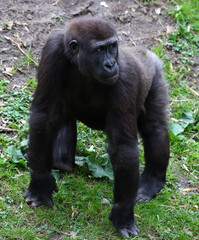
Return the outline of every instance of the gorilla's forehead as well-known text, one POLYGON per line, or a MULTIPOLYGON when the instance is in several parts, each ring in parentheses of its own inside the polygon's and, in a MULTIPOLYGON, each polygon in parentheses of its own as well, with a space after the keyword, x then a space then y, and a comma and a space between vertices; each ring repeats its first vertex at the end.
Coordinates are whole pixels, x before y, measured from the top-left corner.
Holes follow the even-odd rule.
POLYGON ((117 42, 118 40, 117 36, 114 36, 103 40, 93 39, 90 40, 90 44, 91 48, 96 48, 107 45, 110 45, 117 42))

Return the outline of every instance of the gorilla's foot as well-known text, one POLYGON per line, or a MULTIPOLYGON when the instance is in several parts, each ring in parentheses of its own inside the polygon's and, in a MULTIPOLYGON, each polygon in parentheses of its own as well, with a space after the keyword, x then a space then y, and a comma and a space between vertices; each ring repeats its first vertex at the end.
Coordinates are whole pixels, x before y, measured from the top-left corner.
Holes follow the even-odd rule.
POLYGON ((50 207, 53 207, 53 203, 52 196, 53 191, 58 191, 58 189, 54 178, 52 174, 39 174, 31 173, 31 180, 29 188, 27 190, 24 195, 25 200, 28 204, 29 205, 33 207, 38 207, 42 205, 50 207))
POLYGON ((139 182, 139 186, 135 202, 138 203, 145 202, 145 203, 150 201, 151 199, 155 198, 157 194, 163 187, 165 183, 165 180, 160 180, 159 178, 152 176, 146 175, 142 175, 140 178, 139 182))
POLYGON ((111 220, 117 231, 124 237, 129 238, 130 236, 134 236, 138 235, 139 231, 134 221, 134 217, 133 210, 132 206, 120 206, 117 204, 115 204, 109 216, 109 220, 111 220))

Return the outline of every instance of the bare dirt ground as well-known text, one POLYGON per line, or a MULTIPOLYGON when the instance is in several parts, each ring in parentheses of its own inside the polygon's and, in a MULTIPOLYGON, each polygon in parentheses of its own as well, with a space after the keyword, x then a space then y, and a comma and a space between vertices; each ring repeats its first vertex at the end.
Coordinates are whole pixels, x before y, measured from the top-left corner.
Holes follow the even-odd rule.
POLYGON ((158 5, 148 6, 144 6, 137 0, 126 0, 120 1, 106 0, 106 2, 98 0, 42 0, 44 1, 36 0, 0 0, 0 78, 9 80, 8 86, 10 90, 21 88, 26 85, 29 77, 35 77, 36 73, 36 64, 30 65, 29 69, 21 67, 17 68, 23 55, 22 49, 27 52, 28 49, 33 54, 32 58, 37 62, 39 61, 41 50, 44 45, 46 40, 51 33, 59 29, 63 29, 68 22, 75 17, 87 15, 102 17, 113 23, 117 30, 121 45, 133 46, 132 45, 142 44, 150 48, 155 45, 160 43, 161 39, 161 35, 165 35, 167 27, 172 25, 172 20, 168 18, 165 12, 166 6, 162 3, 158 5), (13 76, 12 72, 13 70, 17 70, 13 76))

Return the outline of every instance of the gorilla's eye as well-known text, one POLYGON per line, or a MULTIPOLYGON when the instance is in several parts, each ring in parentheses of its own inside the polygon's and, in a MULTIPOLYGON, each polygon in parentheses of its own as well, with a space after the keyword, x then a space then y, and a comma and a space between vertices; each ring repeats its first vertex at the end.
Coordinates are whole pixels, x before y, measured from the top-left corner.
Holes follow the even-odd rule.
POLYGON ((117 49, 117 43, 113 43, 109 45, 108 49, 110 53, 116 53, 117 49))
POLYGON ((116 45, 116 43, 112 43, 109 47, 111 49, 116 48, 117 43, 116 45))
POLYGON ((110 45, 110 49, 116 48, 117 47, 117 43, 115 42, 110 45))
POLYGON ((102 47, 99 47, 95 50, 99 53, 102 52, 104 49, 104 47, 100 46, 102 47))

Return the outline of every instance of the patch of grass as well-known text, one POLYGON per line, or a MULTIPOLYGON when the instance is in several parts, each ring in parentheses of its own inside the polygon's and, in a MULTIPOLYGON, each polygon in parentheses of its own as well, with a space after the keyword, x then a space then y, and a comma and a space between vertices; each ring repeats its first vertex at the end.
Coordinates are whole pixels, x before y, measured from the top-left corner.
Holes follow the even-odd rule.
POLYGON ((194 55, 198 55, 199 57, 199 37, 197 33, 199 32, 199 1, 195 0, 189 0, 187 1, 183 0, 179 0, 177 5, 169 10, 169 12, 174 18, 177 24, 177 28, 176 29, 173 33, 169 35, 168 42, 168 47, 170 47, 175 51, 181 53, 182 55, 180 58, 183 64, 187 63, 189 64, 193 64, 193 60, 189 57, 193 57, 194 55))
POLYGON ((198 204, 197 202, 198 196, 197 192, 193 192, 191 191, 187 193, 183 192, 183 189, 188 189, 193 186, 198 187, 199 171, 198 157, 199 141, 198 127, 199 117, 199 106, 198 97, 190 92, 186 85, 188 85, 187 72, 190 71, 189 66, 185 66, 181 63, 175 66, 169 61, 168 57, 169 53, 165 49, 163 45, 160 45, 154 50, 159 57, 163 59, 165 76, 168 80, 170 84, 170 135, 170 162, 167 177, 167 187, 161 192, 164 192, 165 196, 161 195, 159 198, 154 200, 162 208, 158 211, 154 205, 144 213, 154 215, 149 211, 155 211, 157 215, 154 218, 152 222, 159 225, 153 227, 161 234, 156 236, 159 239, 197 239, 197 233, 199 229, 199 224, 197 223, 198 213, 198 204), (178 132, 179 126, 181 127, 181 131, 178 132), (166 223, 167 228, 163 227, 166 223), (162 204, 160 203, 162 198, 162 204))
MULTIPOLYGON (((198 96, 193 94, 189 89, 188 85, 188 81, 187 72, 190 71, 189 66, 185 67, 181 62, 175 67, 168 59, 168 53, 161 44, 160 46, 153 50, 164 60, 164 70, 166 79, 169 81, 170 87, 170 104, 169 108, 170 112, 170 136, 171 158, 171 165, 174 166, 173 171, 178 173, 183 171, 187 178, 189 183, 197 186, 197 181, 199 178, 198 152, 199 146, 199 134, 198 130, 199 116, 199 105, 198 96)), ((174 174, 176 177, 175 181, 178 181, 178 175, 174 174)))
POLYGON ((63 25, 64 24, 64 20, 59 16, 55 15, 57 14, 52 14, 51 18, 54 19, 54 20, 59 22, 63 25))
POLYGON ((187 25, 183 24, 181 25, 180 25, 178 29, 177 29, 171 34, 170 35, 168 39, 168 46, 173 48, 176 52, 178 52, 182 54, 181 61, 183 63, 188 63, 193 64, 193 61, 188 57, 192 57, 196 54, 197 55, 199 55, 199 37, 198 35, 191 32, 187 25))
POLYGON ((177 0, 176 2, 172 1, 170 2, 174 2, 176 5, 174 9, 169 12, 174 16, 174 17, 178 25, 185 24, 189 25, 190 26, 190 30, 192 30, 198 33, 199 33, 199 10, 198 12, 199 6, 199 1, 197 0, 177 0))

